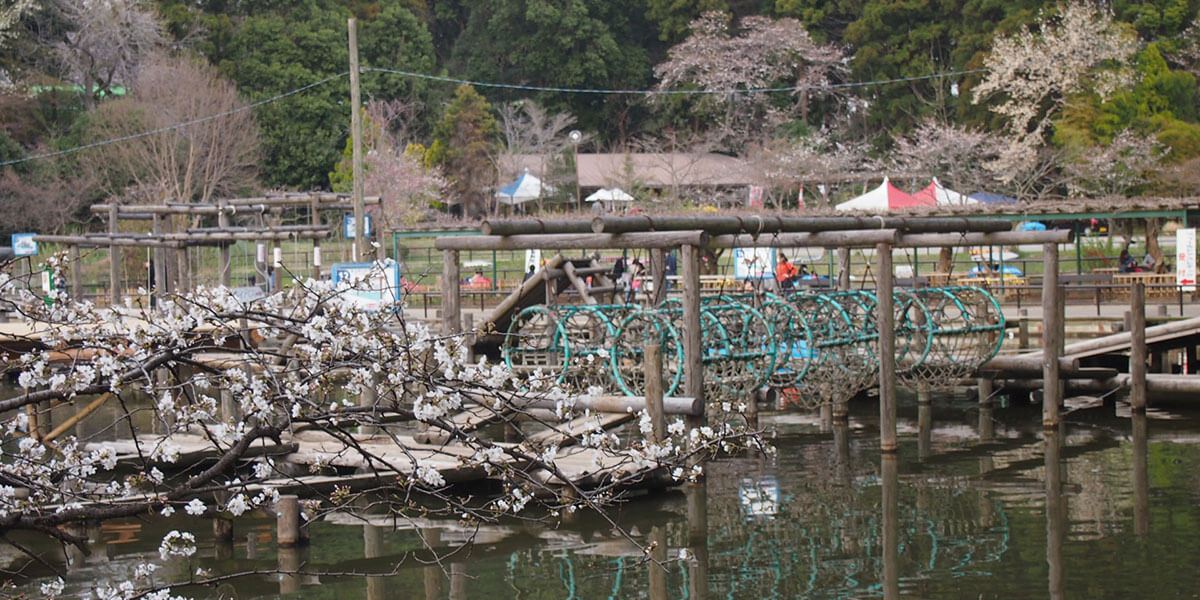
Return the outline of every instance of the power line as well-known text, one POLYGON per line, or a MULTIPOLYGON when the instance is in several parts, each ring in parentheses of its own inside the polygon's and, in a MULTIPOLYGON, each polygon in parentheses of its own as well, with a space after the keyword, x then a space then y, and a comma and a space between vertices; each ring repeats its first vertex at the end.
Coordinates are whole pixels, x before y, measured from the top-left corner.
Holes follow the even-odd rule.
MULTIPOLYGON (((918 76, 876 80, 815 85, 756 88, 673 90, 575 88, 485 82, 376 67, 366 67, 361 70, 398 75, 416 79, 458 84, 467 84, 476 87, 485 88, 577 94, 634 95, 646 96, 750 94, 859 88, 953 77, 984 72, 988 69, 976 69, 936 73, 918 76)), ((0 162, 1 167, 70 154, 85 150, 184 128, 238 113, 277 101, 349 75, 346 71, 303 86, 232 110, 129 135, 95 142, 61 150, 0 162)))
POLYGON ((589 88, 572 88, 481 82, 457 78, 375 67, 367 67, 362 70, 401 75, 411 78, 458 84, 467 84, 475 87, 563 93, 617 95, 640 95, 644 96, 669 95, 723 95, 732 94, 790 92, 866 87, 953 77, 985 72, 989 69, 975 69, 937 73, 918 76, 877 80, 814 85, 755 88, 674 90, 605 89, 589 88))
POLYGON ((183 128, 221 118, 249 110, 263 105, 272 103, 307 90, 349 75, 346 71, 286 92, 230 110, 158 128, 124 136, 95 142, 61 150, 0 162, 0 167, 8 166, 36 160, 61 156, 89 149, 140 138, 183 128))

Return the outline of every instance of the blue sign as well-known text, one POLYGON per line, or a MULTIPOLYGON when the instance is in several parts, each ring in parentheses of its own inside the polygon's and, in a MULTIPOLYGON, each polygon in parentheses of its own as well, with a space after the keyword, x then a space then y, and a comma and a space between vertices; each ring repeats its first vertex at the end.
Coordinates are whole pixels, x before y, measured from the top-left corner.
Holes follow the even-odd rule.
POLYGON ((37 243, 33 238, 38 234, 32 233, 16 233, 11 236, 11 241, 13 252, 15 256, 30 256, 38 254, 38 247, 37 243))
MULTIPOLYGON (((351 214, 344 215, 344 238, 351 239, 355 238, 356 231, 355 222, 355 216, 351 214)), ((364 221, 364 235, 369 238, 372 234, 372 220, 371 215, 367 214, 364 221)))
POLYGON ((331 274, 335 289, 349 302, 367 310, 378 310, 401 301, 403 289, 399 264, 389 258, 382 262, 338 263, 333 265, 331 274))

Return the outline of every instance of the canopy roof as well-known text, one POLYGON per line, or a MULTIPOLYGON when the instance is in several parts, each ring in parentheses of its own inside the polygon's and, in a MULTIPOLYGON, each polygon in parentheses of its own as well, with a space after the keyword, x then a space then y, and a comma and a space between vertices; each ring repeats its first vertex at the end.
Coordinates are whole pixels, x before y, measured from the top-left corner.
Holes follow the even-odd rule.
POLYGON ((526 171, 515 181, 501 188, 494 194, 500 203, 512 205, 520 204, 556 193, 556 188, 548 184, 544 184, 540 179, 526 171))
POLYGON ((586 197, 585 200, 589 202, 606 201, 615 201, 630 202, 634 200, 633 197, 619 188, 603 188, 586 197))
POLYGON ((948 205, 960 205, 977 203, 977 200, 965 195, 942 186, 935 176, 929 185, 925 188, 912 194, 913 197, 919 199, 924 203, 941 206, 948 205))
POLYGON ((854 210, 880 212, 913 207, 926 206, 932 206, 936 204, 932 197, 926 198, 919 198, 904 192, 892 185, 886 176, 882 184, 878 187, 848 201, 836 205, 835 209, 841 211, 850 211, 854 210))
POLYGON ((970 194, 969 198, 987 204, 1012 203, 1018 202, 1016 198, 1011 197, 996 193, 986 192, 978 192, 970 194))

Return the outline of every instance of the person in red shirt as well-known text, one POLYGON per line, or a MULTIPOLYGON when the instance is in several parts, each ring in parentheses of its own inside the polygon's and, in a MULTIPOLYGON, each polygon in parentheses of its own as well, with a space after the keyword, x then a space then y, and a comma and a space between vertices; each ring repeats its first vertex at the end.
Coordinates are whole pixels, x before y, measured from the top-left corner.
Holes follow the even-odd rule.
POLYGON ((777 262, 775 275, 779 289, 784 290, 788 290, 793 288, 798 274, 797 268, 791 263, 790 263, 785 255, 780 254, 777 262))

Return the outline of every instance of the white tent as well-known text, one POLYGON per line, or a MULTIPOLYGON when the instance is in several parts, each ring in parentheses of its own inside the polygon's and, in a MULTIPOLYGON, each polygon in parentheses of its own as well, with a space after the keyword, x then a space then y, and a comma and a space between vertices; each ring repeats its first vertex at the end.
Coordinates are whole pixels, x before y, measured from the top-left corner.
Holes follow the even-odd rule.
POLYGON ((950 189, 944 187, 935 176, 931 183, 925 188, 913 194, 914 198, 920 198, 926 200, 933 199, 938 206, 951 205, 978 204, 978 200, 950 189))
POLYGON ((619 188, 603 188, 587 196, 585 200, 589 202, 612 202, 616 201, 625 202, 630 202, 634 200, 633 197, 619 188))
POLYGON ((503 187, 496 192, 495 196, 501 204, 515 205, 520 204, 543 197, 552 195, 557 191, 555 187, 544 183, 526 170, 517 180, 503 187))
POLYGON ((882 184, 878 187, 850 200, 836 205, 835 209, 841 211, 849 211, 853 210, 875 212, 882 212, 918 206, 932 206, 935 202, 931 199, 917 198, 898 189, 885 177, 882 184))

